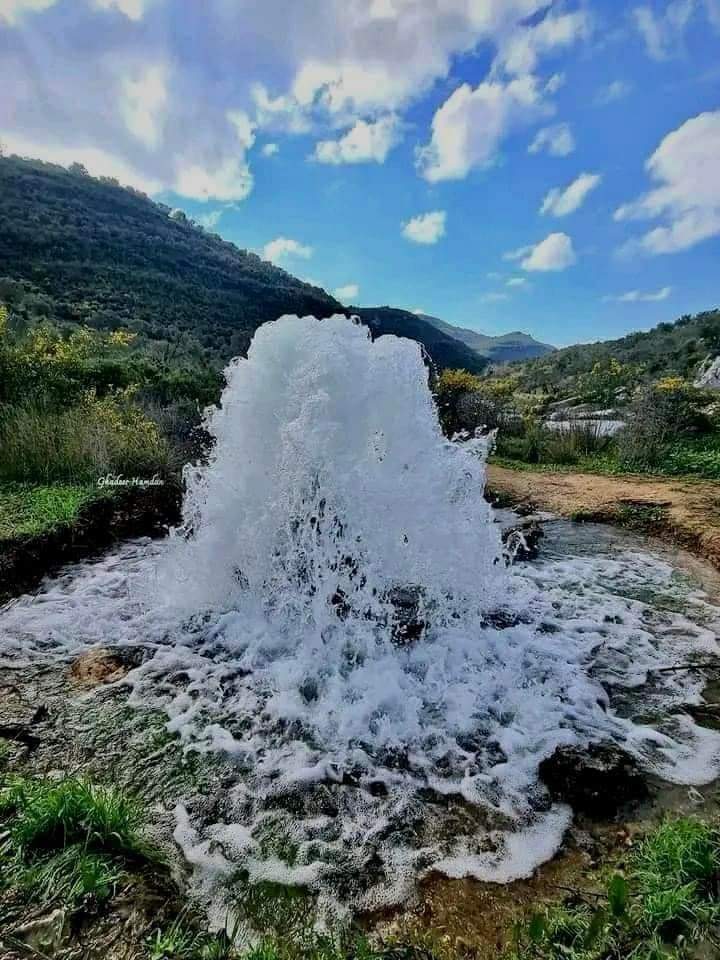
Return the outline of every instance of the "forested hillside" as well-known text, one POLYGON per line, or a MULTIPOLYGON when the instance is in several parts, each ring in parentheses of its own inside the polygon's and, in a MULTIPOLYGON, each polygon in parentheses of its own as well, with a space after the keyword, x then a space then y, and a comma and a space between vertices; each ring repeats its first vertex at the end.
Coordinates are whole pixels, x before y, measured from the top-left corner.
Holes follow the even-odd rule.
MULTIPOLYGON (((0 157, 0 302, 8 306, 14 327, 48 320, 58 325, 79 324, 110 332, 122 328, 137 334, 134 350, 179 359, 201 360, 219 368, 232 356, 245 352, 256 328, 264 322, 285 314, 326 316, 348 310, 323 290, 301 281, 252 253, 203 230, 181 214, 109 179, 90 177, 78 164, 69 169, 16 157, 0 157)), ((360 312, 373 318, 373 334, 395 333, 421 341, 438 367, 461 366, 478 372, 485 364, 472 350, 409 313, 384 309, 360 312)))
POLYGON ((541 389, 556 393, 573 392, 579 379, 589 374, 599 364, 604 364, 612 360, 625 367, 632 367, 636 379, 649 381, 666 375, 692 379, 700 363, 709 355, 720 353, 720 310, 715 309, 692 316, 683 316, 674 323, 664 322, 650 331, 633 333, 619 339, 571 346, 536 359, 512 366, 511 371, 518 376, 523 388, 529 390, 541 389))

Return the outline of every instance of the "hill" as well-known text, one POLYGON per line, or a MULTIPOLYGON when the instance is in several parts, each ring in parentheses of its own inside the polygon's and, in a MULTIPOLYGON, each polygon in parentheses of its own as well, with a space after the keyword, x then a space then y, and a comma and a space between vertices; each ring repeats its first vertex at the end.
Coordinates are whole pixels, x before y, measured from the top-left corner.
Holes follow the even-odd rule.
POLYGON ((650 380, 671 376, 693 379, 699 366, 708 356, 720 353, 720 310, 715 309, 692 316, 686 315, 673 322, 664 322, 649 331, 633 333, 619 339, 576 345, 561 349, 540 358, 513 365, 523 387, 528 390, 545 389, 555 392, 574 392, 578 379, 591 371, 596 364, 603 364, 612 359, 635 369, 635 379, 650 380))
MULTIPOLYGON (((320 317, 349 310, 322 289, 303 282, 255 254, 207 232, 182 214, 108 178, 91 178, 81 166, 64 167, 13 157, 0 157, 0 300, 10 307, 15 324, 47 319, 61 325, 77 323, 108 331, 126 327, 138 335, 138 348, 153 355, 196 358, 220 367, 232 356, 245 353, 256 327, 283 314, 313 314, 320 317)), ((374 336, 393 332, 422 342, 438 367, 463 366, 478 372, 484 364, 467 346, 409 313, 382 308, 358 313, 371 318, 374 336)))
POLYGON ((467 328, 458 327, 431 315, 419 314, 421 318, 453 338, 461 341, 494 364, 500 364, 543 356, 556 350, 553 346, 539 342, 528 334, 518 331, 498 336, 489 336, 467 328))
POLYGON ((449 368, 463 368, 473 373, 480 373, 487 365, 487 360, 460 340, 448 335, 426 319, 411 312, 387 306, 373 308, 352 307, 351 312, 359 316, 370 329, 375 337, 384 334, 394 334, 412 339, 422 343, 438 369, 449 368))

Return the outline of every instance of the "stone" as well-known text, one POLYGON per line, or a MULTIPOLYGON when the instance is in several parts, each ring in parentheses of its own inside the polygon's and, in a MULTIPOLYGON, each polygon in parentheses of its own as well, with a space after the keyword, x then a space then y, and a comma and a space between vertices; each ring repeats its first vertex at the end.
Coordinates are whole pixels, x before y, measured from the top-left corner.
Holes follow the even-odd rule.
POLYGON ((63 908, 57 908, 48 914, 28 922, 16 928, 13 932, 14 938, 25 944, 33 951, 42 956, 51 956, 61 949, 69 938, 69 930, 67 910, 63 908))
POLYGON ((592 743, 586 748, 575 746, 562 746, 557 748, 552 755, 541 762, 539 768, 539 776, 546 786, 553 799, 567 803, 577 812, 599 819, 612 819, 623 808, 643 800, 648 794, 648 787, 638 764, 628 753, 611 743, 592 743))
POLYGON ((124 677, 135 666, 141 662, 142 656, 138 655, 138 651, 128 648, 128 650, 112 650, 105 648, 95 648, 80 654, 73 662, 70 668, 71 677, 79 684, 85 687, 93 687, 116 682, 124 677))
POLYGON ((513 563, 535 559, 538 555, 543 533, 542 525, 535 520, 528 519, 503 531, 502 538, 505 548, 505 555, 509 563, 513 563))

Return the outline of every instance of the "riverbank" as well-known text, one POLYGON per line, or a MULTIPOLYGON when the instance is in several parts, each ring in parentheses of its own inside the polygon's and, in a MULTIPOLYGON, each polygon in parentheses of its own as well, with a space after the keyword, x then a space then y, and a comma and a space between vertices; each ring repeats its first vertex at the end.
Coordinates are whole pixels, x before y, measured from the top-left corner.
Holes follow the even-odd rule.
POLYGON ((177 483, 167 481, 160 485, 143 487, 137 486, 98 489, 90 486, 56 485, 44 487, 14 484, 0 486, 0 603, 35 587, 44 576, 67 564, 86 558, 120 540, 141 536, 160 536, 180 520, 181 491, 177 483))
POLYGON ((524 511, 547 511, 575 521, 610 523, 655 536, 667 542, 677 544, 707 560, 720 570, 720 482, 685 479, 665 479, 641 476, 614 476, 540 469, 513 469, 491 463, 488 468, 487 489, 490 500, 524 511))

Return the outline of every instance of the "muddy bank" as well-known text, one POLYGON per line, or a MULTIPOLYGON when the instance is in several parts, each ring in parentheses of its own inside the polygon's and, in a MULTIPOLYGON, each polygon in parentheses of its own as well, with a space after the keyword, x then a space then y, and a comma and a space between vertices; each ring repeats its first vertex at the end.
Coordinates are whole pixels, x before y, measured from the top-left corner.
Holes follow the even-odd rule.
POLYGON ((164 485, 144 488, 128 487, 110 495, 91 500, 80 508, 77 518, 71 523, 59 525, 40 534, 0 540, 0 603, 31 589, 39 583, 44 576, 55 571, 65 564, 79 561, 121 540, 141 536, 160 536, 167 532, 168 527, 179 522, 181 511, 181 488, 177 483, 166 481, 164 485))
POLYGON ((606 522, 655 536, 667 542, 682 546, 720 568, 720 482, 677 480, 628 476, 619 477, 576 473, 533 471, 517 471, 491 464, 488 469, 488 494, 491 500, 525 511, 545 510, 572 520, 590 522, 606 522))

